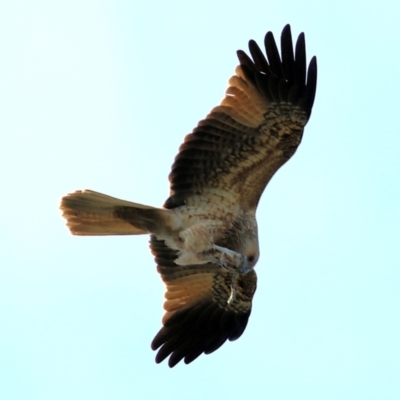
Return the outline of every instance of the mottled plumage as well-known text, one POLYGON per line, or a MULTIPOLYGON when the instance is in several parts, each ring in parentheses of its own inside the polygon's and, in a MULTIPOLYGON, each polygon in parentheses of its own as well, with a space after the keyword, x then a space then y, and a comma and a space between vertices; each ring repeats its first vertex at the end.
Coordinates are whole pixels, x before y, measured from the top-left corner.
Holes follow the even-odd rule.
POLYGON ((156 363, 168 357, 171 368, 183 359, 188 364, 203 353, 208 354, 219 348, 225 341, 239 339, 247 324, 256 287, 256 275, 254 267, 259 257, 257 226, 255 213, 262 192, 276 171, 293 155, 301 141, 304 127, 310 116, 315 96, 317 75, 316 58, 312 58, 307 71, 304 34, 299 35, 294 52, 289 24, 282 31, 280 56, 271 31, 267 33, 265 39, 266 58, 254 40, 249 42, 250 58, 241 49, 237 52, 240 64, 231 78, 224 99, 184 140, 174 161, 170 175, 170 196, 161 209, 129 202, 87 190, 74 192, 64 197, 60 207, 72 233, 78 235, 151 234, 150 245, 159 272, 166 286, 163 326, 152 342, 152 349, 157 350, 156 363))

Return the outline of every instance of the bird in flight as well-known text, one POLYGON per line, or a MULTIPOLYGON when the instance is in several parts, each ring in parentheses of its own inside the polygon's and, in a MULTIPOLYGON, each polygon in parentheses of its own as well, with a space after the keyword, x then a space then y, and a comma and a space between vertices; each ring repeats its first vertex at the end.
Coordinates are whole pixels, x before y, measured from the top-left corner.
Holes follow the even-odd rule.
POLYGON ((250 315, 257 278, 254 268, 259 258, 258 232, 255 214, 260 197, 273 175, 295 152, 301 141, 304 128, 310 117, 316 91, 317 71, 316 57, 312 58, 307 68, 304 33, 300 34, 293 49, 290 25, 285 25, 281 35, 281 49, 279 53, 273 34, 269 31, 264 39, 265 55, 254 40, 249 41, 250 58, 243 50, 237 51, 239 65, 229 81, 223 100, 185 138, 174 161, 169 177, 170 195, 161 208, 125 201, 90 190, 75 191, 62 198, 60 208, 70 230, 73 235, 133 235, 150 234, 150 246, 160 275, 166 287, 162 327, 152 341, 151 348, 158 351, 155 362, 159 363, 169 357, 168 363, 171 368, 183 359, 187 365, 202 354, 212 353, 228 340, 237 340, 245 329, 250 315))

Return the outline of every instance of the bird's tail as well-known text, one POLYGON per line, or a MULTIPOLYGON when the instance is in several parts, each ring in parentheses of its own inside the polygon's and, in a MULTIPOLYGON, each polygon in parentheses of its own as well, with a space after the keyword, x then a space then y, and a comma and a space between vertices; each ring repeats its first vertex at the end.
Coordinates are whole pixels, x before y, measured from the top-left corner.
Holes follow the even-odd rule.
POLYGON ((60 208, 62 212, 62 216, 67 220, 67 225, 73 235, 136 235, 154 233, 167 223, 168 210, 153 207, 122 200, 96 192, 89 190, 84 190, 71 193, 63 197, 61 201, 60 208))

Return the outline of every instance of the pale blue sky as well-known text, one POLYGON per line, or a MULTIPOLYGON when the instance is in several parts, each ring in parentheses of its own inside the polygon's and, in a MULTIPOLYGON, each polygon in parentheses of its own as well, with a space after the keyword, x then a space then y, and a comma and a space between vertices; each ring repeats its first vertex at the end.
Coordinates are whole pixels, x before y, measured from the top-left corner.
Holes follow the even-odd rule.
POLYGON ((363 2, 279 1, 94 1, 3 1, 0 5, 1 200, 0 229, 0 400, 128 399, 270 399, 400 399, 400 268, 400 237, 399 26, 400 7, 396 1, 363 2), (262 43, 265 32, 271 29, 278 38, 285 23, 291 23, 294 36, 305 31, 308 57, 318 55, 319 80, 314 110, 297 154, 276 175, 264 194, 258 210, 261 256, 257 269, 259 281, 250 322, 242 338, 189 365, 180 364, 172 370, 164 363, 156 366, 149 344, 160 326, 164 290, 148 247, 148 237, 116 237, 86 238, 70 236, 57 208, 61 196, 76 189, 88 188, 138 202, 160 206, 168 195, 168 172, 183 137, 221 100, 226 84, 237 64, 235 50, 246 49, 249 38, 262 43))

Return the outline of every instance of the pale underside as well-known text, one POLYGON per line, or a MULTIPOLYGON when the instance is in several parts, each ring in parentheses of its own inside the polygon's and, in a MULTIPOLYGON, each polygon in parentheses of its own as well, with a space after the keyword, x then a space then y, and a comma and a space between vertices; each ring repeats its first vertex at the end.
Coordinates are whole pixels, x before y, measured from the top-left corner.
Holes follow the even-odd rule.
POLYGON ((168 357, 171 368, 182 359, 188 364, 201 354, 213 352, 227 340, 234 340, 241 336, 247 324, 256 287, 256 275, 253 269, 259 257, 257 226, 255 214, 261 194, 276 171, 293 155, 301 141, 304 127, 310 116, 316 89, 316 58, 312 59, 307 72, 304 35, 300 35, 294 52, 289 25, 282 31, 280 56, 272 34, 268 32, 265 39, 267 59, 254 41, 249 44, 252 60, 242 51, 238 52, 240 64, 236 69, 236 74, 230 78, 224 99, 185 139, 176 157, 169 177, 171 186, 170 196, 161 209, 128 202, 90 191, 76 192, 63 198, 61 208, 72 233, 82 235, 125 234, 151 234, 150 246, 166 288, 164 308, 163 326, 152 342, 152 348, 159 350, 155 361, 160 362, 168 357))

